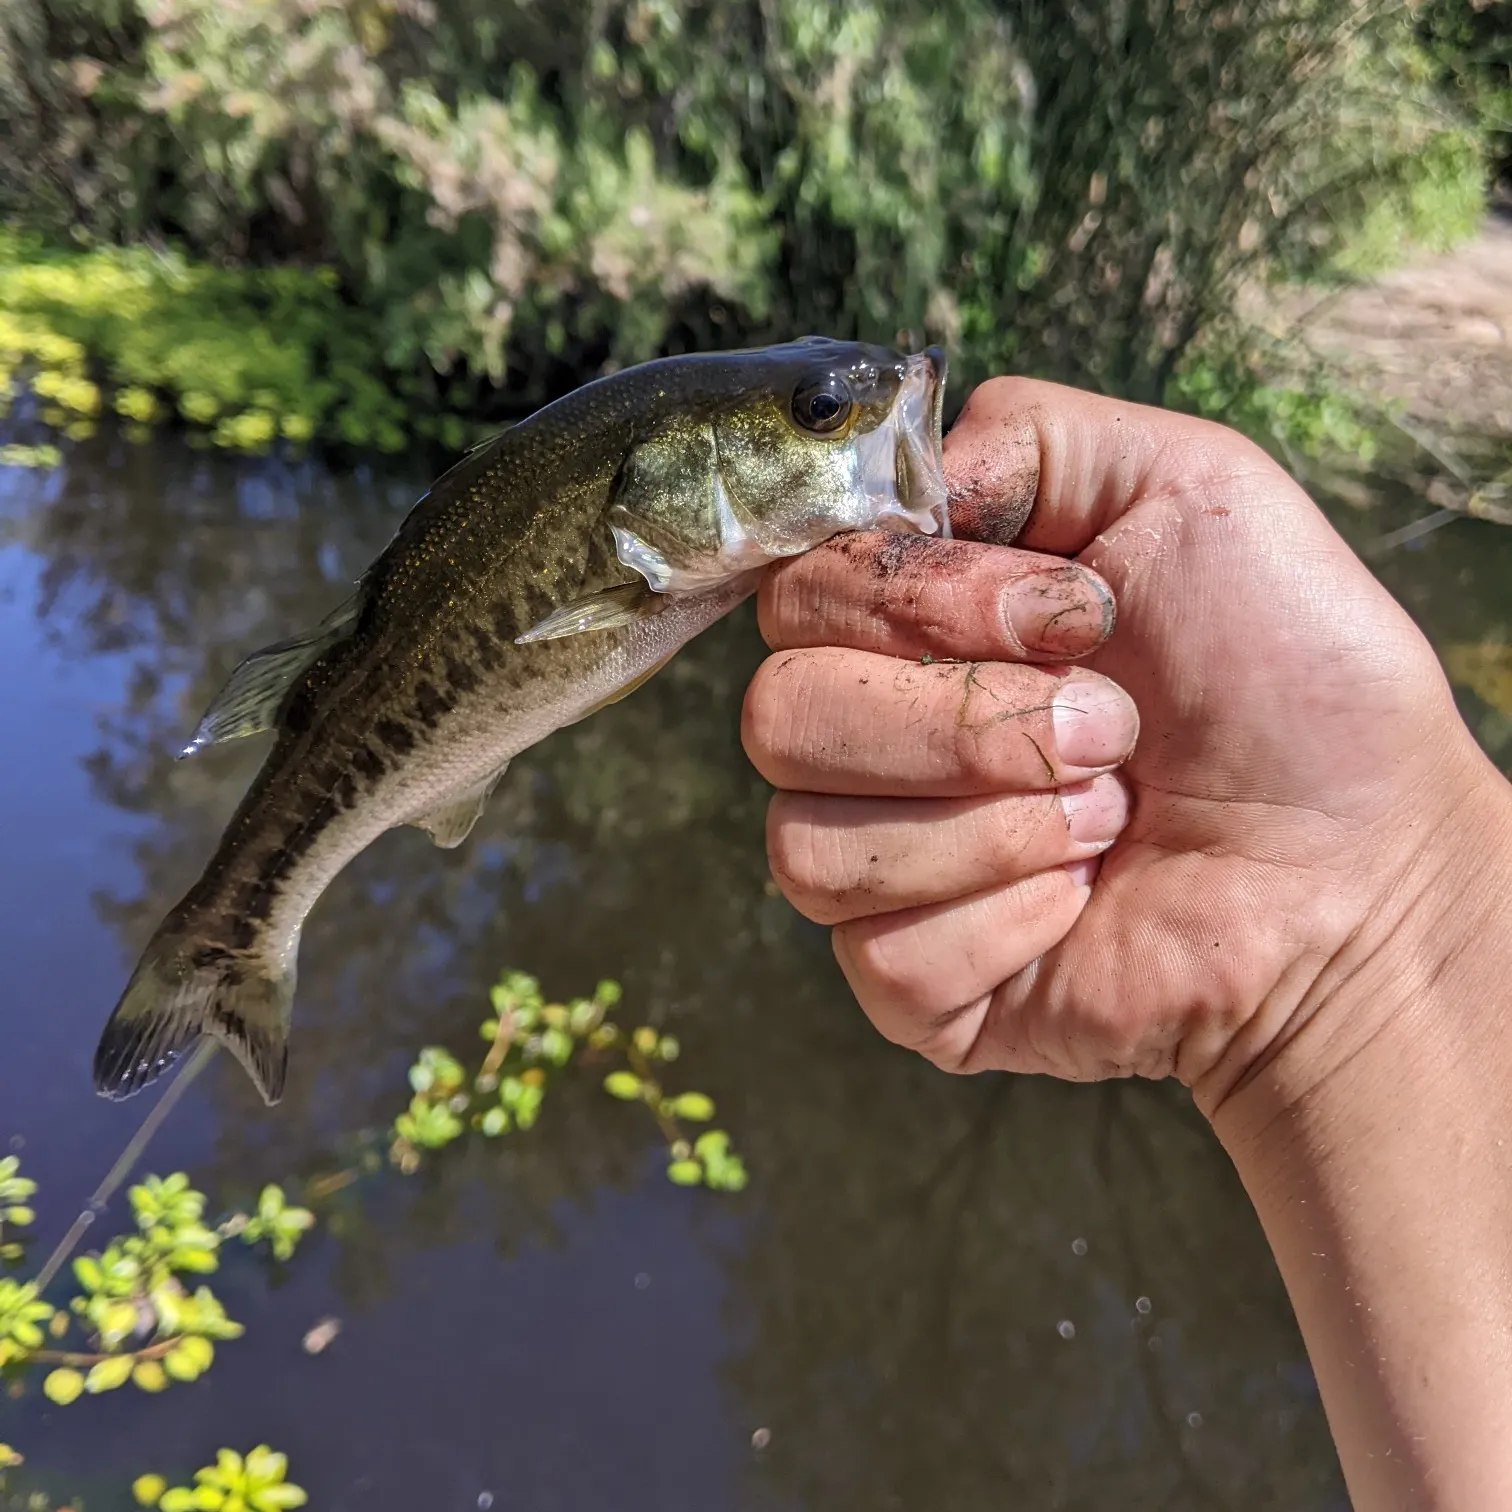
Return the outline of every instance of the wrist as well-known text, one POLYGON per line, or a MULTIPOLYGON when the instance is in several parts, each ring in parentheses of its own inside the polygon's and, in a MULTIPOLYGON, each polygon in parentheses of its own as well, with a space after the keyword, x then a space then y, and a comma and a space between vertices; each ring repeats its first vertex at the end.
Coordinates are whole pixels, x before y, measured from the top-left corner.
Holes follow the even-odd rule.
POLYGON ((1340 953, 1329 989, 1290 1036, 1209 1113, 1257 1210, 1296 1309, 1355 1506, 1366 1512, 1512 1506, 1512 1437, 1505 1432, 1506 1403, 1512 1399, 1512 969, 1512 789, 1488 771, 1475 824, 1444 825, 1395 911, 1394 926, 1373 950, 1340 953))

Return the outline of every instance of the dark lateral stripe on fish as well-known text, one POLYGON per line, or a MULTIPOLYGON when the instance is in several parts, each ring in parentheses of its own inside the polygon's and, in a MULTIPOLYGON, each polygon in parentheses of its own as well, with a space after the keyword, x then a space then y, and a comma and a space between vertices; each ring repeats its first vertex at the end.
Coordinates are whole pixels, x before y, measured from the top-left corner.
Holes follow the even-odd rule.
POLYGON ((476 690, 480 684, 480 678, 475 671, 452 655, 447 655, 445 662, 445 673, 451 688, 457 695, 465 695, 476 690))
POLYGON ((250 880, 240 889, 234 906, 236 913, 259 922, 267 920, 273 912, 274 895, 263 885, 260 871, 258 876, 250 880))
POLYGON ((374 731, 379 740, 400 756, 407 755, 413 750, 416 743, 413 733, 398 721, 391 719, 382 719, 377 722, 374 731))
POLYGON ((427 730, 434 730, 443 716, 456 706, 456 698, 441 694, 431 681, 421 681, 415 691, 417 717, 427 730))
POLYGON ((522 633, 520 626, 520 617, 509 604, 499 604, 492 610, 491 619, 495 634, 499 641, 505 645, 512 645, 516 635, 522 633))
POLYGON ((482 626, 473 625, 470 630, 475 645, 478 661, 485 672, 491 672, 500 666, 504 657, 498 642, 482 626))
POLYGON ((232 951, 243 951, 250 950, 256 942, 257 928, 251 916, 227 913, 221 922, 226 934, 226 944, 232 951))
POLYGON ((353 754, 352 761, 357 772, 370 784, 375 784, 384 776, 388 769, 384 760, 366 744, 359 744, 353 754))
POLYGON ((313 700, 301 689, 289 698, 281 713, 280 725, 283 730, 290 734, 301 735, 307 733, 312 726, 315 712, 313 700))

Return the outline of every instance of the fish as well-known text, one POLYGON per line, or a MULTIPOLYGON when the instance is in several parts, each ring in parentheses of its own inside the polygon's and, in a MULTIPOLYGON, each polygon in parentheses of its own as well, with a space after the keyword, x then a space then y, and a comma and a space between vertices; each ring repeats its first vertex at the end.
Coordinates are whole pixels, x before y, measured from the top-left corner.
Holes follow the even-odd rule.
POLYGON ((206 1034, 229 1047, 269 1106, 284 1092, 301 929, 319 897, 345 865, 389 828, 415 825, 445 849, 465 840, 515 755, 635 690, 689 641, 754 592, 767 566, 849 530, 880 529, 949 534, 941 432, 947 360, 937 347, 916 354, 813 336, 774 346, 661 358, 596 379, 554 401, 462 457, 419 500, 347 598, 316 627, 246 656, 205 712, 183 753, 271 731, 272 744, 199 879, 153 933, 98 1041, 92 1074, 99 1093, 118 1100, 148 1087, 206 1034))

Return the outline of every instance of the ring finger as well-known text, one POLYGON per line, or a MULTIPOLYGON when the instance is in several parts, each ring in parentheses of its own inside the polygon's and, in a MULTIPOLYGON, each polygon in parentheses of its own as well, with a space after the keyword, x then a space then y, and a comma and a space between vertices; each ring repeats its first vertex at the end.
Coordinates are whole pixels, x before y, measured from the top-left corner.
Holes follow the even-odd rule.
POLYGON ((1112 773, 1053 792, 970 799, 903 799, 839 797, 807 793, 778 793, 768 811, 767 845, 774 878, 793 906, 815 922, 830 924, 962 897, 1100 853, 1117 837, 1128 817, 1127 792, 1120 778, 1112 773))

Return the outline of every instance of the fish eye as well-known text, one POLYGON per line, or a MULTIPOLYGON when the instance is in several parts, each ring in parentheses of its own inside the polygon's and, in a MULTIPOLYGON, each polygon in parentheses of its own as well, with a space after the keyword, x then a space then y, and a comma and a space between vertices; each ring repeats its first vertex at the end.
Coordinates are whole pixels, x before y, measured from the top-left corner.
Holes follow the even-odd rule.
POLYGON ((849 387, 843 378, 830 372, 803 380, 795 390, 791 403, 791 412, 794 420, 800 428, 815 434, 830 434, 841 428, 850 417, 854 403, 849 387))

